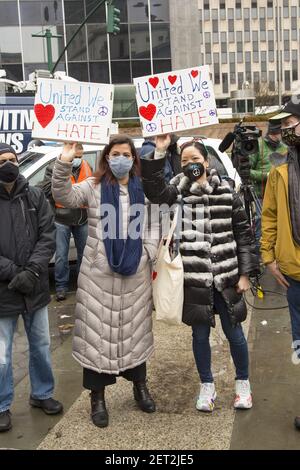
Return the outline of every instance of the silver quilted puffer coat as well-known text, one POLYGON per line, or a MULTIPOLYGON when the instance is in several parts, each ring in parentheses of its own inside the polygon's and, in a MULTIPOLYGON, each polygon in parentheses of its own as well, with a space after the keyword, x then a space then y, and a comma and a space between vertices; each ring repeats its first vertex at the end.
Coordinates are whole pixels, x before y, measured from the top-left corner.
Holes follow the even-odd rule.
MULTIPOLYGON (((73 343, 73 356, 82 366, 100 373, 117 374, 121 371, 132 368, 146 361, 154 350, 152 327, 152 299, 151 266, 157 252, 159 232, 159 225, 155 221, 151 226, 151 237, 143 240, 143 253, 137 273, 127 277, 116 274, 110 269, 101 237, 100 204, 101 191, 100 184, 96 185, 93 178, 89 178, 83 182, 72 185, 70 179, 72 163, 57 160, 53 171, 52 190, 54 200, 66 207, 74 208, 84 206, 88 208, 88 235, 87 242, 84 252, 78 282, 75 328, 73 343)), ((124 187, 120 186, 120 195, 123 212, 128 212, 128 205, 129 199, 124 187)), ((144 234, 150 229, 146 210, 144 229, 144 234)))

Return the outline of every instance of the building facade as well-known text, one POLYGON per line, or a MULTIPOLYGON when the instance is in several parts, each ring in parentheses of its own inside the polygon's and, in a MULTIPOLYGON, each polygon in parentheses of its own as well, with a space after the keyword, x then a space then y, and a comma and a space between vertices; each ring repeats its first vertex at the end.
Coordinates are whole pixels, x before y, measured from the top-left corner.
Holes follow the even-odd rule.
MULTIPOLYGON (((79 80, 85 81, 109 83, 132 83, 132 78, 143 75, 171 70, 169 0, 114 0, 115 6, 121 10, 120 34, 113 36, 106 34, 106 13, 104 4, 93 14, 68 49, 64 59, 59 64, 56 70, 65 70, 67 74, 79 80)), ((100 0, 0 0, 0 68, 5 69, 9 78, 16 81, 27 80, 29 74, 36 69, 47 69, 47 52, 45 39, 33 38, 32 34, 43 34, 48 28, 53 35, 61 35, 61 38, 53 38, 51 42, 53 61, 57 60, 61 51, 78 26, 97 4, 100 0)))
MULTIPOLYGON (((83 81, 123 84, 131 84, 134 77, 205 64, 210 65, 218 106, 227 106, 232 92, 253 86, 257 94, 280 97, 291 90, 293 84, 299 80, 300 0, 114 0, 115 6, 121 10, 121 33, 113 37, 106 34, 106 17, 105 6, 100 6, 74 40, 57 69, 66 71, 68 75, 83 81)), ((0 0, 0 68, 6 69, 7 77, 17 81, 26 79, 33 70, 47 68, 46 39, 33 38, 31 34, 42 33, 49 28, 54 35, 61 35, 61 38, 52 39, 53 61, 57 60, 59 54, 78 26, 100 0, 0 0)))

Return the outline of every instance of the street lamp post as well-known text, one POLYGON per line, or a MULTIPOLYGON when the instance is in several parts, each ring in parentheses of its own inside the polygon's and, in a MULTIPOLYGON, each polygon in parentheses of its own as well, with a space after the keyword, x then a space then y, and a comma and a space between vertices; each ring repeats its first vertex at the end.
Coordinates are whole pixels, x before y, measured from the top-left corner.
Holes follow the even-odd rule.
POLYGON ((50 29, 46 29, 45 33, 43 34, 32 34, 32 37, 46 38, 47 53, 48 69, 51 73, 51 71, 53 67, 52 48, 52 45, 51 40, 54 38, 62 38, 62 35, 53 35, 50 29))

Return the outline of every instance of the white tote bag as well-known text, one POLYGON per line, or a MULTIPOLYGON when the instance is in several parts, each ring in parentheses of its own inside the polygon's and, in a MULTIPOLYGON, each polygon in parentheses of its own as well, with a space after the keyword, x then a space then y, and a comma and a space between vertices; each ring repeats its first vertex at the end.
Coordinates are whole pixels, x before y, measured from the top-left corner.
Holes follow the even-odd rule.
POLYGON ((179 325, 182 321, 182 314, 184 294, 183 286, 184 284, 184 275, 182 259, 179 251, 173 260, 171 258, 169 249, 171 240, 176 228, 179 210, 182 206, 177 206, 174 216, 167 238, 161 240, 158 252, 156 264, 154 268, 153 285, 153 299, 156 312, 156 318, 171 325, 179 325))

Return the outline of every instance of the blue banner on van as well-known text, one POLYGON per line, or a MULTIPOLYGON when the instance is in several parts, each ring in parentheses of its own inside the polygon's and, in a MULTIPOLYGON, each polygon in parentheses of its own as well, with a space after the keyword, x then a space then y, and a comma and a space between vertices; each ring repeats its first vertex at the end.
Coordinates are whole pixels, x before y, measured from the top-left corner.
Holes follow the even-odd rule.
POLYGON ((22 96, 0 96, 0 142, 6 143, 14 148, 18 155, 27 150, 27 146, 31 139, 31 135, 33 116, 34 97, 22 96))

